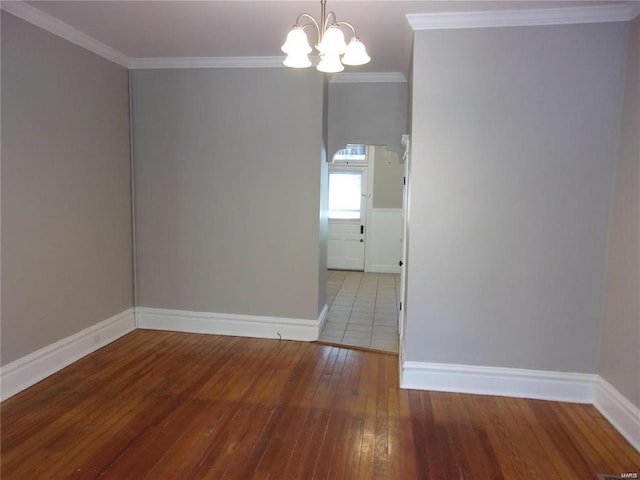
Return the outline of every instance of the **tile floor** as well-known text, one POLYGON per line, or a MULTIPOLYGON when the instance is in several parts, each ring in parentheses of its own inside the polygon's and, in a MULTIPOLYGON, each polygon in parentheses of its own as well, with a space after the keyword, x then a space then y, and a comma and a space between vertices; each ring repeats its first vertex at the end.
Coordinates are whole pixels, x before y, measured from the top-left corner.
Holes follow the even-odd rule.
POLYGON ((327 303, 329 308, 327 321, 321 333, 319 341, 388 351, 398 353, 398 308, 400 285, 400 276, 395 274, 384 274, 329 270, 327 285, 327 303))

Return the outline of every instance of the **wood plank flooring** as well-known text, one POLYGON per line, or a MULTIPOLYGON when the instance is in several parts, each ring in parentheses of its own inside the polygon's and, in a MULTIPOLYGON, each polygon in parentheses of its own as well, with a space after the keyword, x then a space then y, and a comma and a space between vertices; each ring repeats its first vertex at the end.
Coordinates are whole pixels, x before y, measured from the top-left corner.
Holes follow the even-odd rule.
POLYGON ((640 455, 614 430, 592 406, 496 397, 403 390, 398 389, 398 361, 397 356, 309 343, 137 330, 1 404, 1 479, 47 479, 246 479, 250 480, 373 479, 506 479, 540 479, 595 480, 597 473, 616 474, 640 471, 640 455))

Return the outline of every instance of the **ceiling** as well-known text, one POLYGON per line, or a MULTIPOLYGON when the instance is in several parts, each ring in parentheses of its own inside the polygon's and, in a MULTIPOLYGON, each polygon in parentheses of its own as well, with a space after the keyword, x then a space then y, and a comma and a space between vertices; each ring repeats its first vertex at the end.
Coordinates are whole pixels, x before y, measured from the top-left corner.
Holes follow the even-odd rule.
MULTIPOLYGON (((224 1, 210 0, 204 1, 27 1, 29 6, 68 25, 131 59, 167 57, 263 57, 285 56, 280 52, 280 47, 299 13, 308 12, 316 18, 320 16, 320 0, 293 0, 289 1, 249 0, 224 1)), ((407 72, 411 53, 412 33, 405 16, 409 13, 423 13, 507 10, 568 7, 608 2, 543 1, 427 1, 328 0, 327 9, 335 12, 338 19, 352 23, 372 58, 370 63, 352 70, 366 72, 407 72)), ((310 41, 314 41, 316 34, 310 34, 310 41)))

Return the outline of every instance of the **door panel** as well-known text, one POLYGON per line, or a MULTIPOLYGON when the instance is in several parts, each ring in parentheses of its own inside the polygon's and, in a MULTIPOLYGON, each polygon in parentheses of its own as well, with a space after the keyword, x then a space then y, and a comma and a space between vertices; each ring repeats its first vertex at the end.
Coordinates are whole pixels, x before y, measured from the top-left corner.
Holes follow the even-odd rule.
POLYGON ((330 222, 328 236, 328 251, 327 264, 329 269, 363 270, 364 266, 364 235, 360 233, 360 228, 359 224, 347 223, 330 222))

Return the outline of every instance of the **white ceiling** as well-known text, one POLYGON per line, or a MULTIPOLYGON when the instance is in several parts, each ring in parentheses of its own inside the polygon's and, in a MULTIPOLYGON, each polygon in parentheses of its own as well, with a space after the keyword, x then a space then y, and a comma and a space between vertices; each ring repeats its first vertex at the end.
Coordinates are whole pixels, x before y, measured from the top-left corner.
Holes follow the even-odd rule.
MULTIPOLYGON (((320 0, 293 0, 289 1, 249 0, 224 1, 210 0, 206 1, 28 1, 28 5, 70 26, 130 58, 183 57, 266 57, 283 56, 280 47, 299 13, 308 12, 316 18, 320 16, 320 0)), ((328 0, 327 7, 335 12, 338 19, 352 23, 366 46, 372 59, 371 63, 353 70, 365 72, 407 72, 411 50, 412 32, 404 15, 411 13, 460 12, 572 7, 613 2, 537 1, 439 1, 328 0)))

